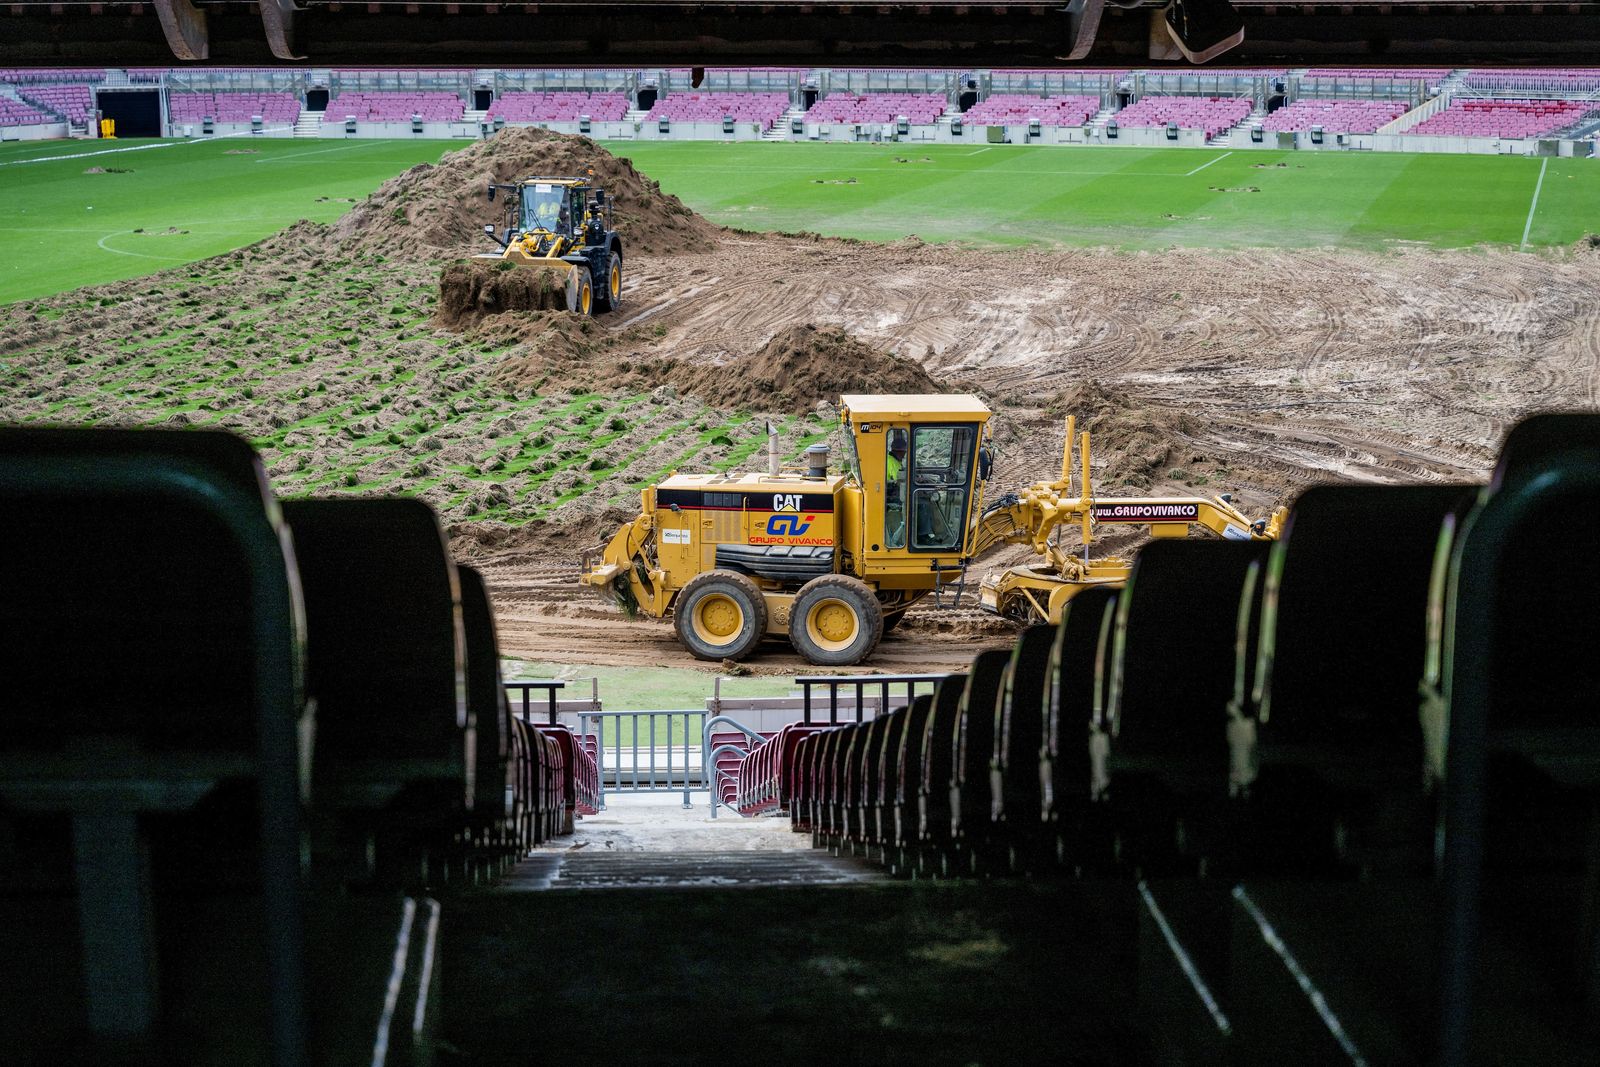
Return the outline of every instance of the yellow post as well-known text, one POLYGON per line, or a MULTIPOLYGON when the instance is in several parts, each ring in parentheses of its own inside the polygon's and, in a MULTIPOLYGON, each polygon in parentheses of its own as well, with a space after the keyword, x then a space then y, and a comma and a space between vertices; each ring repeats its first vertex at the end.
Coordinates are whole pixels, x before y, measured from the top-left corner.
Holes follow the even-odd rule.
POLYGON ((1081 530, 1082 542, 1086 547, 1091 541, 1091 522, 1092 500, 1090 489, 1090 436, 1088 431, 1084 431, 1080 439, 1079 450, 1081 466, 1081 493, 1080 497, 1081 515, 1081 530))
POLYGON ((1075 431, 1075 415, 1067 415, 1065 421, 1064 450, 1061 473, 1062 492, 1070 492, 1072 473, 1072 455, 1073 439, 1075 431))

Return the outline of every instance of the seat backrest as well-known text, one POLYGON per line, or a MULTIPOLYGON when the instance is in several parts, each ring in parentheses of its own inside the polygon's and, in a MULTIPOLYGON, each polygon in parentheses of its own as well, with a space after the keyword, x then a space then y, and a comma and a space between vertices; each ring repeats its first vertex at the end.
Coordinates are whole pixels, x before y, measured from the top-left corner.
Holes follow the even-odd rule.
POLYGON ((899 777, 899 765, 906 726, 910 720, 911 708, 907 706, 896 709, 887 719, 877 753, 876 787, 874 801, 879 806, 893 803, 897 793, 899 777))
POLYGON ((1249 563, 1264 557, 1265 542, 1214 540, 1155 541, 1140 550, 1124 590, 1118 596, 1109 687, 1106 702, 1114 755, 1170 754, 1218 758, 1219 776, 1226 760, 1225 715, 1233 684, 1233 645, 1240 592, 1249 563))
POLYGON ((459 579, 434 512, 424 503, 406 499, 318 499, 286 502, 284 509, 294 537, 306 602, 309 643, 308 688, 318 707, 317 774, 338 777, 340 765, 389 760, 408 775, 460 775, 464 803, 471 804, 467 778, 468 735, 473 726, 468 713, 459 579))
POLYGON ((966 679, 954 724, 954 753, 950 786, 976 789, 981 796, 974 795, 974 801, 987 811, 988 801, 988 763, 993 754, 995 716, 1007 669, 1012 660, 1011 649, 983 651, 974 659, 966 679))
POLYGON ((1428 588, 1442 520, 1475 491, 1467 486, 1360 486, 1316 486, 1300 496, 1267 562, 1253 692, 1254 712, 1262 724, 1263 743, 1323 744, 1420 753, 1420 729, 1415 711, 1417 688, 1426 657, 1428 588), (1365 530, 1374 531, 1374 555, 1364 559, 1351 540, 1365 530))
POLYGON ((1006 791, 1016 787, 1038 789, 1038 751, 1045 727, 1045 691, 1050 680, 1050 650, 1056 642, 1056 628, 1051 625, 1031 625, 1018 634, 1005 675, 1005 686, 1000 694, 1000 712, 995 719, 995 766, 1003 771, 1026 769, 1027 773, 1007 777, 1006 791))
POLYGON ((887 752, 887 758, 893 761, 893 770, 888 786, 894 800, 901 805, 915 800, 921 777, 921 762, 923 754, 923 734, 934 704, 935 693, 925 693, 917 696, 907 708, 896 752, 887 752))
POLYGON ((4 714, 0 716, 0 750, 57 749, 77 738, 118 736, 148 751, 256 754, 261 715, 272 715, 286 773, 298 777, 309 755, 299 751, 297 722, 303 713, 301 612, 290 549, 259 462, 247 442, 227 434, 207 432, 0 429, 0 631, 3 635, 4 714))
POLYGON ((472 761, 475 799, 474 810, 480 817, 493 818, 504 814, 504 765, 507 755, 510 708, 503 685, 492 607, 487 588, 480 573, 472 568, 458 565, 466 658, 469 712, 475 728, 475 741, 472 761))
POLYGON ((948 812, 948 793, 953 775, 954 745, 956 720, 967 679, 966 675, 951 675, 941 680, 936 686, 932 708, 925 722, 921 744, 920 775, 917 791, 926 812, 948 812))
POLYGON ((1064 607, 1062 619, 1056 630, 1048 665, 1047 718, 1042 745, 1042 755, 1050 764, 1048 776, 1042 776, 1042 811, 1055 811, 1074 800, 1087 800, 1090 794, 1091 766, 1088 745, 1089 730, 1095 716, 1096 659, 1102 628, 1108 625, 1107 619, 1114 614, 1117 591, 1103 587, 1093 587, 1075 595, 1064 607))

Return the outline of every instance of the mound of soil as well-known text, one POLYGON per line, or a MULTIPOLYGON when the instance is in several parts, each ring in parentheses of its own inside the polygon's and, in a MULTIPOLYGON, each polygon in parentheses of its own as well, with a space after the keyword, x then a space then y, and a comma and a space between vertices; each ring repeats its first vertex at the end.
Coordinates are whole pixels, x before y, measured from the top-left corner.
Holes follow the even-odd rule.
POLYGON ((754 354, 722 365, 682 369, 687 373, 673 375, 674 385, 717 407, 792 412, 808 411, 820 401, 835 403, 842 393, 936 393, 945 388, 916 362, 866 344, 840 328, 803 323, 784 327, 754 354))
POLYGON ((516 266, 506 261, 462 260, 447 265, 441 273, 439 302, 435 317, 437 324, 450 327, 511 311, 565 310, 566 279, 563 273, 548 268, 534 269, 516 266))
MULTIPOLYGON (((1177 409, 1149 402, 1128 391, 1107 387, 1097 380, 1085 380, 1055 395, 1045 413, 1060 417, 1076 415, 1078 432, 1091 432, 1091 456, 1096 466, 1096 491, 1101 492, 1119 486, 1147 488, 1167 478, 1174 468, 1181 470, 1204 460, 1183 441, 1203 429, 1195 418, 1177 409)), ((1074 468, 1081 461, 1074 452, 1074 468)))
POLYGON ((625 253, 699 249, 714 243, 721 228, 691 211, 677 197, 662 193, 658 184, 637 172, 629 160, 617 158, 590 139, 533 128, 507 128, 488 139, 442 157, 438 165, 419 164, 387 182, 333 225, 337 236, 357 247, 412 255, 460 255, 493 250, 481 231, 486 223, 502 229, 505 219, 505 201, 489 202, 485 193, 490 182, 504 183, 539 175, 572 176, 589 174, 613 201, 613 225, 621 234, 625 253))

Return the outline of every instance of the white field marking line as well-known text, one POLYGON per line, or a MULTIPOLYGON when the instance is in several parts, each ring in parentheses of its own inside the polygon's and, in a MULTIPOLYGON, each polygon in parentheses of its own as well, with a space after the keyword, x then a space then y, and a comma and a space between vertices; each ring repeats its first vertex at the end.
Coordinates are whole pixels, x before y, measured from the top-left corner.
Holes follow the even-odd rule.
POLYGON ((1542 162, 1538 179, 1533 195, 1519 250, 1525 251, 1527 247, 1532 225, 1548 163, 1548 156, 1542 162))
POLYGON ((991 150, 994 146, 991 145, 965 154, 970 156, 991 150))
POLYGON ((183 263, 188 261, 184 259, 179 259, 123 250, 111 247, 105 243, 109 240, 120 235, 131 234, 132 230, 118 230, 106 234, 96 242, 98 247, 107 252, 140 258, 146 258, 169 263, 183 263))
MULTIPOLYGON (((172 140, 151 144, 43 157, 36 157, 0 162, 0 167, 56 161, 83 159, 104 155, 174 147, 191 144, 205 143, 232 138, 256 136, 251 132, 246 132, 183 140, 172 140)), ((287 130, 293 127, 276 127, 272 130, 287 130)))
POLYGON ((381 143, 384 139, 372 138, 365 144, 358 142, 354 144, 325 149, 312 150, 267 157, 253 162, 258 164, 276 162, 284 160, 334 152, 345 151, 366 147, 370 144, 381 143))
POLYGON ((1328 1005, 1324 996, 1305 972, 1266 916, 1248 895, 1243 885, 1236 885, 1231 893, 1255 922, 1264 941, 1279 958, 1341 1049, 1354 1067, 1368 1067, 1367 1061, 1344 1029, 1338 1018, 1328 1005))
POLYGON ((402 920, 397 936, 391 972, 387 986, 384 1004, 375 1036, 372 1060, 372 1067, 385 1067, 389 1045, 391 1024, 396 1010, 409 952, 409 941, 416 908, 416 901, 408 896, 404 901, 402 920))
POLYGON ((1156 923, 1167 945, 1187 979, 1207 1010, 1220 1033, 1225 1036, 1231 1033, 1231 1023, 1223 1012, 1186 951, 1178 940, 1162 911, 1148 889, 1147 884, 1141 881, 1137 887, 1144 904, 1156 923))
POLYGON ((1187 177, 1192 176, 1212 165, 1233 154, 1231 150, 1195 168, 1183 176, 1187 177))

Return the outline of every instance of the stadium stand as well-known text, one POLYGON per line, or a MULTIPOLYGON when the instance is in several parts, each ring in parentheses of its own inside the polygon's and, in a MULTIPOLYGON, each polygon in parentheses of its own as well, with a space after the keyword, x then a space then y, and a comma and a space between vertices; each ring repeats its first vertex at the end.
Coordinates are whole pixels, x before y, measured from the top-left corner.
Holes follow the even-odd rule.
POLYGON ((226 123, 245 123, 258 116, 266 122, 275 124, 292 123, 299 117, 301 106, 297 98, 289 93, 206 92, 175 92, 170 93, 169 113, 173 122, 198 122, 207 118, 226 123))
POLYGON ((1410 135, 1517 138, 1541 136, 1554 133, 1579 121, 1598 105, 1551 100, 1456 99, 1442 111, 1403 132, 1410 135))
POLYGON ((81 126, 87 124, 93 112, 93 90, 86 84, 42 85, 19 89, 19 97, 44 109, 65 115, 73 124, 81 126))
POLYGON ((100 68, 22 68, 20 69, 0 69, 0 83, 23 85, 56 84, 98 84, 106 81, 106 71, 100 68))
POLYGON ((657 100, 646 115, 649 121, 667 120, 688 123, 722 123, 725 117, 731 117, 735 122, 757 122, 764 131, 771 128, 790 106, 787 93, 718 92, 696 93, 671 93, 657 100))
POLYGON ((486 117, 491 120, 499 119, 509 123, 538 122, 578 122, 584 115, 595 121, 622 121, 628 109, 627 94, 616 92, 534 92, 512 91, 502 94, 487 110, 486 117))
POLYGON ((1179 127, 1203 130, 1207 138, 1214 137, 1243 120, 1251 112, 1250 100, 1241 98, 1174 96, 1146 96, 1112 116, 1119 125, 1133 127, 1162 127, 1174 122, 1179 127))
POLYGON ((869 93, 862 95, 846 92, 833 92, 819 100, 805 113, 804 120, 808 123, 888 123, 904 115, 912 124, 932 124, 946 110, 947 101, 941 93, 869 93))
POLYGON ((1100 98, 1095 96, 1069 96, 1057 95, 1042 97, 1003 93, 992 94, 962 115, 963 121, 974 124, 1010 125, 1038 121, 1043 126, 1077 126, 1085 123, 1100 110, 1100 98))
POLYGON ((341 120, 353 114, 358 121, 377 122, 409 122, 414 115, 421 115, 425 122, 455 122, 461 120, 466 107, 460 97, 450 92, 416 91, 412 92, 342 92, 329 100, 325 113, 331 121, 341 120))
POLYGON ((1467 74, 1462 81, 1467 88, 1489 90, 1535 91, 1562 94, 1586 94, 1600 92, 1600 68, 1548 69, 1509 69, 1476 69, 1467 74))
POLYGON ((1303 132, 1317 125, 1329 131, 1352 133, 1372 133, 1405 113, 1408 109, 1404 102, 1384 100, 1322 100, 1302 97, 1268 115, 1261 123, 1264 130, 1282 132, 1303 132))
POLYGON ((0 126, 42 125, 61 121, 58 117, 29 104, 13 99, 0 97, 0 126))

